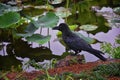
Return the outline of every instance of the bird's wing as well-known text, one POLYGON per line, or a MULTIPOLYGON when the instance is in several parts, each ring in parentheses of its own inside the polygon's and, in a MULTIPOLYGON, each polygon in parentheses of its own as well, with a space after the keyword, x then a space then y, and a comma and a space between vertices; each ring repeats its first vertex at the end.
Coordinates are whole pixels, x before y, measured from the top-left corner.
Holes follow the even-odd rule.
POLYGON ((73 35, 67 36, 64 38, 63 39, 64 41, 71 49, 76 50, 85 50, 89 48, 91 48, 91 46, 84 40, 77 35, 75 34, 71 34, 73 35))

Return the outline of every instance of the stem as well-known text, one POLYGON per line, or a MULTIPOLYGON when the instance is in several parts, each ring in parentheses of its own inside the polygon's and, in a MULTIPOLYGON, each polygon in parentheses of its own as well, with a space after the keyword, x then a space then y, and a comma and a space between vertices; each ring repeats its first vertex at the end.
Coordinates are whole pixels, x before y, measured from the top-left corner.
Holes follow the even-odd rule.
MULTIPOLYGON (((40 34, 42 34, 42 26, 40 29, 40 34)), ((39 48, 41 45, 42 44, 39 44, 39 48)))
MULTIPOLYGON (((69 0, 67 0, 66 9, 68 9, 69 5, 69 0)), ((67 24, 67 18, 66 16, 65 21, 67 24)), ((66 14, 67 16, 67 12, 66 10, 66 14)))
MULTIPOLYGON (((49 35, 49 27, 47 30, 47 35, 49 35)), ((48 46, 50 49, 50 41, 48 41, 48 46)))
MULTIPOLYGON (((3 54, 5 57, 5 50, 3 46, 3 54)), ((2 45, 5 45, 3 43, 2 41, 2 45)))
POLYGON ((40 29, 40 34, 42 34, 42 26, 40 29))
POLYGON ((47 1, 47 11, 49 11, 49 5, 48 0, 47 1))

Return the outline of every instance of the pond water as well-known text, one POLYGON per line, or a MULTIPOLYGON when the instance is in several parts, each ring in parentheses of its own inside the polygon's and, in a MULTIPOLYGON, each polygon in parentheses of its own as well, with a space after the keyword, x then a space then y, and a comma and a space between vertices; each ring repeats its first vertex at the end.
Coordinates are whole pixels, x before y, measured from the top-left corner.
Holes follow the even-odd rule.
MULTIPOLYGON (((47 56, 42 59, 43 61, 45 60, 49 60, 53 58, 51 57, 58 58, 55 56, 54 55, 61 55, 66 51, 64 46, 58 41, 54 41, 57 37, 56 35, 57 31, 54 31, 50 29, 50 34, 52 34, 52 36, 50 42, 43 45, 44 46, 48 48, 48 51, 46 48, 45 50, 47 51, 44 51, 44 49, 42 49, 43 51, 43 56, 41 54, 40 56, 38 55, 38 57, 36 56, 33 58, 28 55, 25 55, 25 56, 22 54, 18 55, 17 53, 16 57, 14 56, 7 55, 6 48, 6 47, 3 48, 5 49, 0 51, 0 55, 2 55, 4 56, 0 56, 1 57, 0 60, 1 62, 2 60, 2 64, 4 64, 3 66, 4 68, 10 66, 10 65, 13 66, 13 65, 16 66, 17 66, 26 62, 27 61, 29 61, 29 57, 31 59, 37 59, 39 56, 39 59, 41 59, 44 56, 47 56), (50 53, 49 52, 53 54, 52 56, 51 54, 49 55, 45 55, 48 54, 50 53), (50 48, 50 52, 49 49, 49 47, 50 48), (6 66, 7 64, 8 66, 6 66)), ((113 44, 114 44, 115 41, 114 41, 116 37, 120 32, 120 28, 114 28, 110 30, 106 33, 102 32, 97 33, 96 35, 90 34, 89 33, 89 38, 90 37, 94 38, 102 42, 109 42, 113 44)), ((98 58, 91 54, 87 52, 83 51, 80 53, 78 54, 84 54, 86 62, 89 62, 98 60, 98 58)), ((92 47, 96 49, 100 50, 100 43, 95 43, 97 44, 92 44, 92 47)), ((39 47, 39 44, 34 43, 33 42, 31 46, 34 48, 39 47)), ((79 33, 81 33, 86 36, 88 36, 88 33, 84 32, 86 31, 79 31, 79 33)), ((47 29, 45 29, 47 28, 43 29, 42 33, 45 35, 44 32, 46 33, 47 29)), ((31 67, 26 71, 31 71, 35 69, 31 67)), ((107 58, 110 56, 107 53, 103 56, 107 58)), ((37 54, 40 54, 42 53, 40 49, 37 54)), ((39 62, 40 61, 42 60, 40 60, 35 60, 39 62)), ((25 50, 21 48, 19 48, 22 50, 25 50)), ((34 51, 33 54, 36 54, 34 51)), ((39 32, 39 31, 40 30, 36 31, 39 32)), ((31 54, 30 51, 29 53, 31 54)), ((26 50, 25 52, 27 52, 26 50)))
MULTIPOLYGON (((33 60, 33 59, 37 62, 44 62, 46 60, 50 60, 54 58, 58 59, 62 59, 66 51, 65 47, 57 40, 56 41, 57 37, 56 35, 58 31, 53 30, 50 28, 51 29, 45 28, 40 28, 34 33, 39 33, 43 35, 48 35, 48 29, 49 31, 49 35, 50 33, 51 37, 50 41, 44 44, 45 45, 40 45, 36 43, 30 43, 30 41, 28 45, 28 42, 24 39, 17 40, 13 43, 14 45, 14 46, 10 43, 12 42, 4 42, 6 41, 1 42, 0 51, 0 65, 1 69, 10 69, 11 66, 16 66, 21 65, 30 59, 33 60), (4 44, 4 48, 3 46, 4 44)), ((104 24, 107 22, 105 18, 101 16, 96 16, 95 12, 88 11, 84 12, 84 11, 76 15, 77 14, 70 15, 68 18, 68 24, 72 24, 76 23, 81 25, 86 24, 95 24, 100 27, 94 31, 91 31, 87 32, 83 30, 81 30, 77 31, 87 37, 90 36, 88 37, 94 38, 101 42, 108 42, 114 44, 116 36, 118 36, 120 33, 120 28, 115 27, 113 28, 108 27, 104 24), (80 22, 80 23, 77 22, 81 21, 80 22)), ((98 58, 91 54, 87 52, 83 51, 78 54, 83 54, 85 57, 86 62, 89 62, 98 60, 98 58)), ((42 9, 40 13, 39 10, 40 9, 33 9, 33 6, 32 9, 29 9, 23 10, 24 13, 30 15, 37 15, 41 14, 46 10, 42 9), (34 13, 35 12, 37 13, 34 13)), ((91 44, 93 48, 100 50, 100 43, 98 42, 94 44, 91 44)), ((62 20, 61 18, 58 23, 58 24, 65 21, 63 19, 62 20)), ((104 56, 107 58, 110 56, 106 53, 104 56)), ((1 37, 5 36, 7 35, 4 35, 1 37)), ((32 68, 31 69, 32 71, 32 68)))

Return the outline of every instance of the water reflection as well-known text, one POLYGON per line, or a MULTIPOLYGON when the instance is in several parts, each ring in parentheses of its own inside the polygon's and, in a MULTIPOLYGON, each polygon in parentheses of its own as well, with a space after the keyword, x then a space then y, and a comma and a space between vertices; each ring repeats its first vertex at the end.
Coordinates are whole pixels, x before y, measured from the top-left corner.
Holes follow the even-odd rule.
POLYGON ((10 70, 13 65, 14 68, 18 68, 18 66, 22 66, 22 65, 21 61, 16 58, 16 56, 13 56, 8 55, 4 56, 0 56, 0 70, 10 70))

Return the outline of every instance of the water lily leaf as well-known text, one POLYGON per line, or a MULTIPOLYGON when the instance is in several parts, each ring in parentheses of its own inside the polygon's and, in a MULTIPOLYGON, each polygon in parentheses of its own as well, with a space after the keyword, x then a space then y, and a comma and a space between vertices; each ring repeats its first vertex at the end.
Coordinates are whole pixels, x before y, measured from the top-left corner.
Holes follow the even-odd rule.
POLYGON ((9 13, 4 13, 4 14, 0 16, 0 28, 10 28, 12 24, 13 25, 16 24, 20 19, 20 15, 18 13, 14 12, 7 12, 9 13))
POLYGON ((2 15, 5 11, 4 10, 9 8, 10 7, 12 6, 0 3, 0 15, 2 15))
POLYGON ((117 7, 112 10, 117 14, 120 14, 120 7, 117 7))
POLYGON ((22 9, 22 8, 14 6, 13 8, 12 6, 0 3, 0 15, 4 14, 6 12, 12 12, 10 11, 15 12, 23 10, 22 9))
POLYGON ((78 26, 79 25, 71 25, 69 26, 70 30, 74 31, 78 26))
POLYGON ((51 37, 50 35, 48 36, 43 36, 39 34, 33 34, 32 36, 28 37, 26 37, 26 40, 30 42, 35 42, 41 44, 43 44, 49 41, 51 37))
POLYGON ((10 7, 4 11, 9 12, 11 12, 9 11, 16 12, 21 11, 23 9, 19 7, 10 7))
POLYGON ((63 7, 59 7, 61 8, 57 8, 55 14, 60 17, 63 18, 67 17, 73 14, 67 9, 63 7))
POLYGON ((113 23, 120 23, 120 19, 118 18, 114 18, 110 21, 113 23))
POLYGON ((34 33, 38 28, 37 29, 33 23, 29 23, 25 30, 24 29, 25 33, 24 34, 22 33, 17 33, 18 37, 19 36, 25 37, 32 36, 34 33))
POLYGON ((48 12, 48 13, 45 14, 47 15, 40 16, 36 22, 35 21, 35 25, 38 25, 35 27, 46 27, 51 28, 57 25, 58 21, 59 21, 59 17, 57 16, 52 12, 48 12))
POLYGON ((98 27, 99 26, 92 25, 86 24, 88 25, 84 25, 80 26, 80 29, 82 29, 86 31, 92 31, 97 29, 98 27))
POLYGON ((39 9, 52 10, 54 10, 54 7, 48 4, 47 5, 35 6, 34 7, 34 8, 39 9))
POLYGON ((55 0, 51 1, 53 0, 47 0, 52 4, 58 4, 62 3, 63 0, 55 0))

